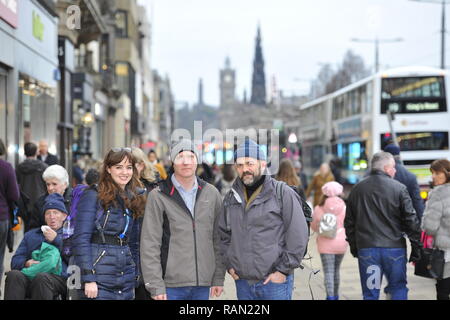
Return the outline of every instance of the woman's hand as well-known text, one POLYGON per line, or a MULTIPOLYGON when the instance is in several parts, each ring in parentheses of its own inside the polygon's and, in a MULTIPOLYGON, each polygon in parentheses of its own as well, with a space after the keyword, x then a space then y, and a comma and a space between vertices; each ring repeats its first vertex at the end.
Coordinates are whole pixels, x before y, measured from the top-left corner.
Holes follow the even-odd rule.
POLYGON ((90 282, 85 284, 85 294, 88 298, 93 299, 97 298, 98 292, 98 288, 96 282, 90 282))

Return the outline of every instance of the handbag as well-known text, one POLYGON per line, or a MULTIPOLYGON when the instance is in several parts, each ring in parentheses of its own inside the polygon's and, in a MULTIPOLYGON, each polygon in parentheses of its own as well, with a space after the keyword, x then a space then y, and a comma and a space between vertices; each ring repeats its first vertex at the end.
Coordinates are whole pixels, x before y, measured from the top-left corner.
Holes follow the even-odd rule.
POLYGON ((421 255, 420 260, 416 262, 414 274, 420 276, 440 280, 443 276, 444 267, 445 263, 444 251, 436 248, 432 248, 430 241, 431 236, 426 235, 426 233, 422 232, 421 242, 424 244, 421 248, 421 255))

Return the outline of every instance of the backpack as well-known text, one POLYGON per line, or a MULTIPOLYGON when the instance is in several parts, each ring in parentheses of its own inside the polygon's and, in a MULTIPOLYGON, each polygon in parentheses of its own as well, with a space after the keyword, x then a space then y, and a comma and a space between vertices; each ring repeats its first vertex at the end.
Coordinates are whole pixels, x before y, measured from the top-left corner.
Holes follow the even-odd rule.
POLYGON ((63 255, 69 258, 72 254, 71 245, 71 238, 73 235, 75 227, 75 218, 77 214, 77 207, 80 199, 83 193, 88 187, 87 185, 79 184, 73 188, 71 196, 70 210, 69 214, 63 224, 63 255))
MULTIPOLYGON (((309 240, 310 232, 310 226, 312 219, 312 210, 310 206, 308 204, 305 196, 302 190, 298 188, 295 186, 290 186, 288 185, 284 182, 280 181, 276 181, 276 192, 277 198, 280 204, 280 208, 282 209, 283 199, 283 193, 282 191, 283 185, 286 185, 292 189, 299 195, 300 201, 299 200, 308 228, 308 238, 309 240)), ((305 256, 308 250, 308 242, 306 245, 304 256, 305 256)))
MULTIPOLYGON (((78 213, 77 208, 80 200, 85 190, 94 188, 96 190, 96 185, 90 187, 86 185, 81 184, 74 187, 72 191, 71 197, 70 208, 70 212, 63 224, 63 249, 62 253, 64 257, 69 258, 72 256, 72 243, 71 239, 74 233, 76 217, 78 213)), ((98 204, 96 220, 98 220, 99 216, 103 213, 102 209, 98 204)))
POLYGON ((323 208, 324 209, 324 213, 319 222, 319 235, 324 237, 327 238, 332 239, 336 238, 337 233, 341 230, 338 229, 338 222, 337 217, 338 213, 334 207, 329 205, 325 204, 323 208))
POLYGON ((336 237, 337 229, 337 219, 335 214, 327 212, 323 214, 319 222, 319 235, 328 238, 333 239, 336 237))
MULTIPOLYGON (((303 190, 302 190, 295 186, 288 186, 292 189, 299 195, 301 201, 300 202, 302 209, 304 215, 308 226, 308 236, 309 234, 309 229, 312 219, 312 210, 307 201, 305 196, 303 190)), ((277 181, 276 190, 277 197, 282 205, 283 199, 282 188, 283 183, 284 184, 288 185, 287 184, 283 182, 279 181, 277 181)), ((283 206, 281 205, 280 205, 281 208, 283 206)))

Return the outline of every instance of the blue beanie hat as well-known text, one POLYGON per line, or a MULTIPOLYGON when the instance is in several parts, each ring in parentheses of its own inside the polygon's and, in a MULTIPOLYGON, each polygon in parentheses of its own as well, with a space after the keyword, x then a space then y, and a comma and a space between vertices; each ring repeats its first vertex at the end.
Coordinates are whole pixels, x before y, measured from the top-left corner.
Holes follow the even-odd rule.
POLYGON ((66 214, 68 214, 68 212, 65 206, 63 196, 58 193, 54 193, 49 195, 45 198, 45 200, 42 213, 45 214, 46 211, 50 209, 55 209, 60 211, 66 214))
POLYGON ((394 156, 396 156, 400 154, 400 148, 396 145, 392 143, 393 144, 388 144, 384 149, 384 151, 390 153, 394 156))
POLYGON ((237 149, 234 155, 235 162, 237 158, 245 157, 252 158, 259 160, 267 161, 267 157, 264 151, 257 143, 250 139, 246 139, 237 149))

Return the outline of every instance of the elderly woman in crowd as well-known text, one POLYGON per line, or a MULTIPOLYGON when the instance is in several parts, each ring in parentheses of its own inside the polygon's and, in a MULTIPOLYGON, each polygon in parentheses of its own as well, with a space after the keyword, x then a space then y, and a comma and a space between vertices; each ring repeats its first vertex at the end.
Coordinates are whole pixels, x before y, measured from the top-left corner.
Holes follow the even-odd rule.
POLYGON ((70 208, 70 203, 71 189, 69 186, 69 176, 67 170, 63 167, 59 165, 52 165, 47 168, 43 173, 42 177, 46 184, 47 192, 36 201, 33 207, 33 210, 30 218, 30 222, 28 226, 26 226, 25 231, 27 231, 35 228, 39 228, 43 225, 45 225, 45 220, 43 215, 42 210, 44 206, 46 197, 50 194, 57 193, 64 197, 64 202, 68 213, 70 208))

